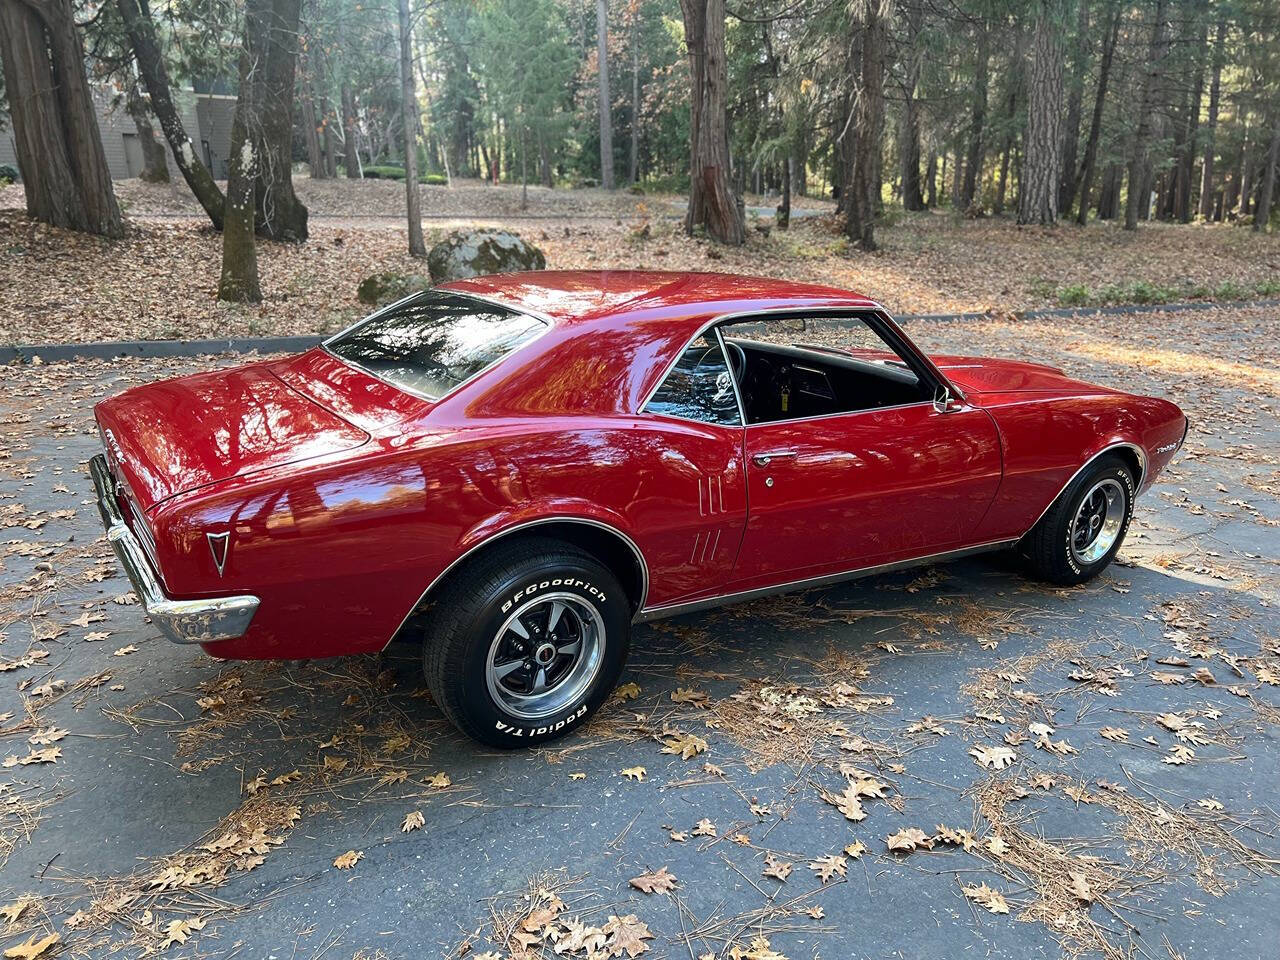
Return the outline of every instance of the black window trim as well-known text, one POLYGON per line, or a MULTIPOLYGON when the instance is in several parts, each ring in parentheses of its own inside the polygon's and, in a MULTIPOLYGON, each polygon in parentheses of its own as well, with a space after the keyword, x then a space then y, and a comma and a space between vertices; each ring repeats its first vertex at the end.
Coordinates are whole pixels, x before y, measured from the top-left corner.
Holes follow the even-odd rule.
POLYGON ((322 341, 319 346, 324 352, 342 363, 352 367, 381 382, 410 395, 432 403, 440 403, 499 365, 521 350, 538 340, 554 327, 554 322, 549 316, 525 307, 475 293, 439 288, 429 288, 409 295, 369 314, 322 341), (522 315, 541 322, 544 326, 542 330, 510 352, 499 357, 440 395, 433 396, 387 378, 357 362, 334 352, 329 346, 334 341, 378 318, 419 298, 427 297, 433 294, 442 294, 469 300, 514 314, 522 315))

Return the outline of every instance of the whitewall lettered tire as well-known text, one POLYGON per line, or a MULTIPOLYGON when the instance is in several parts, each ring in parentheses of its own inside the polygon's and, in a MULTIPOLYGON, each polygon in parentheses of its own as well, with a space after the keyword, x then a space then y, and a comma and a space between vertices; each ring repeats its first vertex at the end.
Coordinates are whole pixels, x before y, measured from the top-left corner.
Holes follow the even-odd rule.
POLYGON ((1136 490, 1134 477, 1128 464, 1120 456, 1105 454, 1091 463, 1070 483, 1019 546, 1035 576, 1049 582, 1062 585, 1080 584, 1093 578, 1109 565, 1121 547, 1131 521, 1136 490))
POLYGON ((490 746, 512 748, 549 741, 581 727, 614 689, 628 653, 632 612, 629 599, 610 570, 586 552, 559 539, 524 537, 483 552, 451 577, 428 620, 423 663, 429 690, 446 716, 467 735, 490 746))

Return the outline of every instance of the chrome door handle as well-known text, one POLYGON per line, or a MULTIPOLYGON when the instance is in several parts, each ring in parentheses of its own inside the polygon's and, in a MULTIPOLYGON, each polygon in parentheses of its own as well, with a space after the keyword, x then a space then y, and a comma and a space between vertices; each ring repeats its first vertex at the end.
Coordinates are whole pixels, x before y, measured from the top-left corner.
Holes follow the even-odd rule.
POLYGON ((751 458, 757 466, 764 467, 768 465, 771 461, 779 459, 794 458, 797 456, 796 452, 791 450, 779 450, 756 454, 751 458))

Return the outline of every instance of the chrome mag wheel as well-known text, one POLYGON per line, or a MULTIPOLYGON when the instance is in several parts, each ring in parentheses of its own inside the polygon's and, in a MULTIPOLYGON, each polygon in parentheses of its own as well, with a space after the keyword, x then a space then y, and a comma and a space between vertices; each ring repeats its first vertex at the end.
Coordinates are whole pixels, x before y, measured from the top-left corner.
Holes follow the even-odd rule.
POLYGON ((525 720, 535 720, 553 715, 580 699, 592 684, 601 666, 605 643, 604 621, 597 607, 576 593, 554 592, 540 595, 518 607, 499 628, 489 648, 486 663, 486 681, 490 695, 507 713, 525 720))
POLYGON ((1071 553, 1076 562, 1085 567, 1095 563, 1109 552, 1123 530, 1127 509, 1126 495, 1119 481, 1113 478, 1107 478, 1100 481, 1089 490, 1078 507, 1070 528, 1069 538, 1071 553))

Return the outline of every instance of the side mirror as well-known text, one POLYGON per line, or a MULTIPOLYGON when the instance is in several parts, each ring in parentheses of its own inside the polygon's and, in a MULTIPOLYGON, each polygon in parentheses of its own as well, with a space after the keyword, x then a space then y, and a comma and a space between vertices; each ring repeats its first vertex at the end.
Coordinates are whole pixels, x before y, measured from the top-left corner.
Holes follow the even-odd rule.
POLYGON ((939 385, 935 391, 933 399, 933 405, 935 410, 939 413, 944 413, 953 412, 960 409, 960 403, 952 394, 948 386, 943 385, 939 385))

